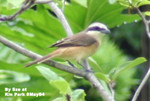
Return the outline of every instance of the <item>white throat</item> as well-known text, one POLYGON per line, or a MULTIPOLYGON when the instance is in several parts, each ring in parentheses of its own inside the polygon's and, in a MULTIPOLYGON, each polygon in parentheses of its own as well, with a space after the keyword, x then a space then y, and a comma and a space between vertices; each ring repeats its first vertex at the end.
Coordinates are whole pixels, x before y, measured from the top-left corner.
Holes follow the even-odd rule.
POLYGON ((85 34, 87 34, 91 36, 97 40, 98 41, 100 41, 103 36, 103 34, 98 31, 89 31, 85 34))

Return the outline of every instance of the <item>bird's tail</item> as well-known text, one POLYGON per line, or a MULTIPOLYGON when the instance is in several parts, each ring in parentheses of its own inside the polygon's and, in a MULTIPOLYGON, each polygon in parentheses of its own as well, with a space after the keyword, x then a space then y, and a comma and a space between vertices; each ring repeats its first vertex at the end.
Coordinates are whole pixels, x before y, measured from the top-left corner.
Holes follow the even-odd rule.
POLYGON ((53 52, 48 55, 41 58, 35 60, 31 62, 24 66, 27 67, 28 67, 32 65, 37 63, 38 64, 45 62, 50 59, 54 58, 54 57, 58 56, 57 51, 55 51, 53 52))

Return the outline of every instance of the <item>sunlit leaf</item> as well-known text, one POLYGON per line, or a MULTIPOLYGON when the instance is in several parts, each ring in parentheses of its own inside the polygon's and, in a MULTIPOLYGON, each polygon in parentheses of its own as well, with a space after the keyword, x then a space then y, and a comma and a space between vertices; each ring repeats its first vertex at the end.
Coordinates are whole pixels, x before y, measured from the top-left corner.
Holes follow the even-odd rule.
POLYGON ((142 63, 148 61, 145 59, 146 58, 140 57, 136 59, 132 61, 131 61, 126 65, 124 67, 117 71, 116 72, 113 77, 113 79, 116 79, 121 73, 130 69, 142 63))
POLYGON ((150 12, 148 11, 144 13, 145 15, 150 16, 150 12))
POLYGON ((77 89, 73 91, 71 97, 72 100, 73 98, 73 101, 84 101, 86 95, 84 91, 85 90, 79 89, 77 89))
POLYGON ((25 82, 30 80, 30 76, 28 74, 16 72, 7 70, 4 70, 0 69, 0 85, 3 84, 17 83, 21 82, 25 82))
POLYGON ((149 5, 150 3, 150 1, 146 0, 142 0, 138 5, 138 7, 145 5, 149 5))
POLYGON ((64 95, 71 92, 71 90, 69 84, 66 80, 59 76, 54 72, 52 71, 48 68, 42 66, 38 66, 36 67, 43 76, 49 81, 51 85, 55 87, 55 88, 59 90, 60 94, 63 94, 64 95))
POLYGON ((114 4, 117 0, 109 0, 110 5, 111 4, 114 4))
POLYGON ((109 77, 108 76, 108 75, 98 72, 99 73, 95 73, 96 77, 102 80, 103 80, 108 83, 111 81, 109 77))

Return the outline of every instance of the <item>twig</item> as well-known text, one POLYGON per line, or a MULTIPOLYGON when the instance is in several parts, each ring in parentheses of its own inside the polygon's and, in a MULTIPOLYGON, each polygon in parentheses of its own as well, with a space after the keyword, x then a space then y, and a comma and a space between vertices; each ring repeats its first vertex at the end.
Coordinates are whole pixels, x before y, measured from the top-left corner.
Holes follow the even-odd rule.
POLYGON ((137 99, 139 94, 143 87, 146 83, 150 76, 150 65, 148 71, 146 74, 144 78, 139 86, 136 91, 132 99, 132 101, 136 101, 136 99, 137 99))
POLYGON ((65 4, 66 0, 62 0, 63 4, 62 2, 62 9, 61 7, 62 12, 64 12, 65 6, 65 4))
MULTIPOLYGON (((50 60, 46 62, 43 62, 48 65, 64 71, 80 76, 86 78, 94 87, 99 93, 104 100, 107 101, 114 101, 114 100, 110 94, 105 90, 99 81, 95 76, 93 73, 84 71, 77 68, 73 68, 70 66, 64 65, 51 60, 50 60)), ((0 36, 0 42, 6 46, 26 56, 34 59, 41 58, 42 56, 26 49, 10 41, 2 36, 0 36)))
POLYGON ((136 9, 139 16, 141 17, 146 29, 146 32, 150 40, 150 28, 149 27, 150 21, 147 21, 146 19, 142 14, 140 10, 136 7, 134 8, 136 9))
POLYGON ((23 4, 20 10, 18 11, 14 14, 10 16, 6 17, 4 17, 0 18, 0 21, 7 21, 15 19, 16 17, 24 11, 29 8, 33 5, 35 0, 26 0, 23 4))
POLYGON ((49 5, 55 13, 61 22, 67 34, 67 36, 69 36, 73 35, 73 33, 64 15, 62 12, 57 6, 54 2, 50 2, 49 5))
POLYGON ((86 78, 93 86, 99 93, 104 100, 107 101, 115 101, 113 97, 106 91, 99 81, 92 72, 88 72, 86 75, 86 78))
POLYGON ((71 101, 71 96, 68 94, 66 94, 66 99, 67 101, 71 101))
MULTIPOLYGON (((148 71, 140 84, 135 93, 132 99, 132 101, 137 101, 135 100, 139 97, 138 96, 142 89, 144 85, 145 85, 147 80, 149 79, 150 75, 150 66, 148 70, 148 71)), ((140 8, 134 7, 137 11, 138 14, 141 18, 145 26, 146 32, 150 40, 150 31, 149 24, 150 26, 150 21, 147 20, 143 15, 139 9, 140 8)))
POLYGON ((135 8, 138 14, 141 18, 145 26, 147 35, 148 35, 148 36, 150 40, 150 28, 149 27, 150 21, 146 20, 146 19, 141 12, 138 7, 136 7, 133 5, 131 0, 128 0, 129 5, 133 8, 135 8))
MULTIPOLYGON (((33 59, 37 59, 42 57, 42 56, 26 49, 10 41, 2 36, 0 36, 0 42, 6 46, 7 46, 12 49, 15 50, 15 51, 20 53, 24 55, 33 59)), ((64 71, 69 72, 76 75, 83 76, 84 77, 85 76, 85 72, 82 70, 75 68, 70 67, 72 66, 68 66, 66 65, 60 64, 51 60, 50 60, 47 62, 45 63, 56 68, 64 71)))
POLYGON ((113 88, 114 84, 113 83, 115 82, 113 82, 109 84, 109 87, 113 98, 113 100, 115 96, 115 92, 113 88))
POLYGON ((36 0, 35 3, 40 4, 46 4, 51 2, 53 0, 36 0))

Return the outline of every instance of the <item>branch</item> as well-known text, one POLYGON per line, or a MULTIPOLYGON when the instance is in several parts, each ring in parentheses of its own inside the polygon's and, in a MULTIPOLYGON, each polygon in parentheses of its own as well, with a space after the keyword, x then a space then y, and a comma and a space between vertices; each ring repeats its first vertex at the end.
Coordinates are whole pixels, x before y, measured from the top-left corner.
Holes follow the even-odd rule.
MULTIPOLYGON (((13 20, 14 19, 24 11, 31 7, 33 4, 43 4, 48 3, 49 5, 55 13, 61 22, 67 34, 67 36, 69 36, 73 35, 73 33, 64 15, 62 12, 53 1, 52 3, 52 0, 42 0, 44 1, 36 0, 37 1, 33 0, 25 0, 25 1, 19 11, 18 11, 14 14, 10 16, 5 17, 1 17, 0 20, 1 21, 6 21, 13 20)), ((64 7, 63 8, 64 10, 64 7)))
MULTIPOLYGON (((140 84, 135 93, 131 101, 136 101, 136 99, 137 99, 139 94, 141 91, 143 87, 146 83, 150 76, 150 65, 148 71, 140 84)), ((145 17, 144 15, 143 17, 143 15, 139 9, 140 8, 134 7, 137 11, 138 14, 141 18, 145 26, 146 32, 150 40, 150 29, 149 24, 150 26, 150 21, 148 21, 145 17)))
MULTIPOLYGON (((43 62, 48 65, 64 71, 80 76, 86 78, 94 87, 105 101, 114 101, 114 100, 110 94, 106 91, 100 83, 98 79, 97 79, 93 73, 84 71, 77 68, 75 68, 65 65, 61 64, 51 60, 50 60, 46 62, 43 62)), ((42 56, 26 49, 10 41, 2 36, 0 36, 0 42, 6 46, 24 55, 33 59, 37 59, 42 57, 42 56)))
POLYGON ((52 0, 36 0, 35 3, 40 4, 46 4, 52 2, 52 0))
POLYGON ((10 16, 6 17, 4 17, 0 18, 0 21, 6 21, 13 20, 14 19, 24 11, 31 7, 34 3, 35 0, 26 0, 23 4, 20 10, 16 12, 16 13, 10 16))
POLYGON ((146 74, 144 78, 139 86, 136 91, 132 99, 132 101, 136 101, 136 99, 137 99, 140 92, 146 83, 150 76, 150 65, 148 71, 146 74))
MULTIPOLYGON (((2 36, 0 36, 0 42, 6 46, 16 51, 17 52, 18 52, 24 55, 33 59, 37 59, 42 57, 42 56, 26 49, 10 41, 2 36)), ((52 66, 56 68, 70 73, 84 77, 86 73, 86 72, 77 68, 73 68, 69 66, 61 64, 58 63, 51 60, 47 61, 49 62, 45 62, 46 64, 52 66)))
POLYGON ((69 36, 73 35, 73 33, 64 15, 62 12, 57 6, 54 2, 50 2, 49 5, 57 16, 58 18, 61 22, 67 34, 67 36, 69 36))
POLYGON ((145 17, 143 15, 139 9, 140 8, 135 7, 136 10, 138 14, 141 18, 145 26, 147 35, 148 35, 148 36, 150 40, 150 28, 149 27, 150 21, 147 21, 145 17))

